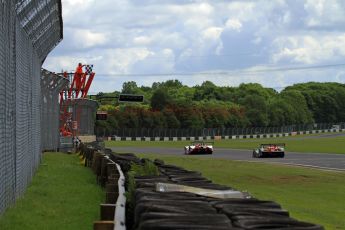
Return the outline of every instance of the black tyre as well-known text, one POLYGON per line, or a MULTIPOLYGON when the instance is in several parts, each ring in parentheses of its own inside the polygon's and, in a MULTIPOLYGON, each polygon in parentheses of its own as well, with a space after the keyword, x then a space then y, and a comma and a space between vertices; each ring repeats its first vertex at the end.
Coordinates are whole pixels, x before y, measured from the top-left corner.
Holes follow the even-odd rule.
POLYGON ((266 217, 265 218, 251 219, 242 219, 234 221, 234 225, 241 228, 248 229, 280 229, 301 230, 325 230, 322 226, 304 222, 297 221, 293 219, 287 218, 281 218, 281 219, 274 217, 275 218, 266 217))

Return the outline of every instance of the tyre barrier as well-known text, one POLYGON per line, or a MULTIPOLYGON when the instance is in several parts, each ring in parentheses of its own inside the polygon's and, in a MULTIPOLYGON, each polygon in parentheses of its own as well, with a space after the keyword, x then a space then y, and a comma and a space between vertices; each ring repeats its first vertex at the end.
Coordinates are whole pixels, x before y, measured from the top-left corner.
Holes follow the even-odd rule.
MULTIPOLYGON (((273 201, 260 200, 249 196, 243 199, 233 198, 223 199, 197 195, 191 192, 182 192, 170 191, 161 192, 156 190, 157 183, 167 183, 191 186, 196 188, 217 190, 219 191, 236 190, 228 186, 216 184, 202 176, 200 172, 187 170, 178 166, 166 164, 161 160, 157 159, 152 162, 157 166, 160 176, 134 176, 135 186, 133 200, 125 205, 127 209, 120 212, 126 213, 126 224, 122 223, 121 229, 148 230, 163 229, 161 230, 184 229, 202 230, 207 229, 220 230, 231 229, 238 230, 243 229, 318 230, 324 230, 322 226, 310 223, 302 222, 290 217, 289 212, 281 207, 281 205, 273 201)), ((111 153, 111 151, 97 149, 97 143, 90 146, 81 146, 81 152, 85 160, 85 166, 91 167, 93 171, 97 176, 97 182, 106 188, 106 203, 101 205, 101 220, 94 223, 94 229, 120 229, 116 227, 115 212, 119 207, 115 204, 120 194, 119 187, 116 183, 119 179, 119 172, 116 168, 116 164, 125 175, 130 171, 132 163, 142 165, 149 159, 141 159, 130 153, 122 154, 111 153)))
POLYGON ((161 160, 156 159, 152 162, 159 168, 160 176, 155 176, 135 177, 136 188, 132 223, 126 224, 129 229, 143 230, 150 229, 297 229, 302 230, 317 229, 319 230, 324 229, 322 226, 298 221, 290 217, 288 211, 284 209, 277 202, 260 200, 252 197, 245 199, 221 199, 199 196, 192 193, 180 192, 157 192, 154 185, 160 182, 166 182, 202 188, 221 190, 234 190, 231 187, 217 184, 202 176, 199 172, 187 170, 181 167, 166 164, 161 160))

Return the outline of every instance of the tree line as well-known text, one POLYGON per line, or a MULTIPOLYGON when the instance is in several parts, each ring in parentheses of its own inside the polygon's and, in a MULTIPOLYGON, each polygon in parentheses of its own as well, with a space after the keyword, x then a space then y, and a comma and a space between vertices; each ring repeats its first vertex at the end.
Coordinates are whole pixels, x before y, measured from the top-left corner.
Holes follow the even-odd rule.
POLYGON ((176 80, 169 80, 164 82, 154 82, 151 87, 139 86, 134 81, 124 82, 121 92, 105 93, 98 93, 98 98, 105 96, 114 96, 120 93, 144 95, 144 103, 119 103, 113 99, 100 100, 100 110, 108 111, 108 119, 104 121, 96 121, 96 126, 111 130, 119 128, 192 128, 196 129, 205 128, 255 127, 273 127, 296 124, 327 123, 345 121, 345 85, 338 83, 324 83, 310 82, 287 87, 280 92, 270 88, 266 88, 256 83, 241 84, 237 87, 217 86, 210 81, 205 81, 200 85, 189 87, 176 80))

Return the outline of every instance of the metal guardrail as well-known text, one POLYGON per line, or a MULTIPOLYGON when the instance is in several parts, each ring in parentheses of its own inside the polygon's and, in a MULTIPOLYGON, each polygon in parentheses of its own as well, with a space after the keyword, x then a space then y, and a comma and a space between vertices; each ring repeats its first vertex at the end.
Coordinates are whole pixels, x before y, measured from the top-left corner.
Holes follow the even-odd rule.
POLYGON ((117 163, 116 166, 119 172, 120 176, 118 182, 119 195, 116 204, 115 216, 114 219, 115 223, 114 230, 126 230, 125 219, 126 218, 125 213, 125 206, 126 202, 125 191, 125 178, 120 166, 117 163))
POLYGON ((118 186, 118 198, 116 202, 116 206, 115 210, 114 219, 115 224, 114 225, 114 230, 126 230, 125 220, 126 218, 126 208, 125 203, 126 205, 125 188, 125 177, 121 169, 120 165, 119 165, 110 159, 109 156, 105 156, 110 162, 115 164, 119 173, 118 186))

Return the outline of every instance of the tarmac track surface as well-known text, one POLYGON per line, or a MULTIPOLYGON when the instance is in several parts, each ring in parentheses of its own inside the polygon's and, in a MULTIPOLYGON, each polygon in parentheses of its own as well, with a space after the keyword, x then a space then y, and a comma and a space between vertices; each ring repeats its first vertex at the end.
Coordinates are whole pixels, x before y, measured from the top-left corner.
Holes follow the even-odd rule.
MULTIPOLYGON (((216 148, 213 155, 198 155, 197 157, 207 158, 224 159, 244 161, 257 162, 273 163, 293 165, 305 167, 309 167, 335 171, 345 171, 345 154, 312 153, 308 153, 286 152, 285 158, 252 158, 252 150, 227 149, 223 148, 216 148)), ((175 155, 185 157, 183 147, 179 148, 148 147, 144 147, 140 148, 136 147, 112 147, 111 149, 116 152, 129 153, 150 153, 166 155, 175 155)))

